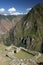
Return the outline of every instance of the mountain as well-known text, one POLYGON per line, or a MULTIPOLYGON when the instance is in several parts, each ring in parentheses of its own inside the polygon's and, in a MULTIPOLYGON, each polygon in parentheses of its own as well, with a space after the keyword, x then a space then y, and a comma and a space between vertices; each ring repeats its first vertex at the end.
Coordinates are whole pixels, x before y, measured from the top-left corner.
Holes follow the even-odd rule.
POLYGON ((5 34, 10 31, 11 27, 12 29, 14 25, 15 26, 16 23, 20 20, 22 16, 17 16, 11 15, 3 16, 5 15, 0 15, 0 34, 5 34))
POLYGON ((28 14, 23 17, 20 21, 20 22, 17 23, 15 28, 14 29, 13 33, 14 31, 14 41, 15 43, 14 44, 18 46, 22 46, 28 49, 34 50, 38 51, 43 52, 43 4, 40 4, 40 3, 36 5, 28 12, 28 14))

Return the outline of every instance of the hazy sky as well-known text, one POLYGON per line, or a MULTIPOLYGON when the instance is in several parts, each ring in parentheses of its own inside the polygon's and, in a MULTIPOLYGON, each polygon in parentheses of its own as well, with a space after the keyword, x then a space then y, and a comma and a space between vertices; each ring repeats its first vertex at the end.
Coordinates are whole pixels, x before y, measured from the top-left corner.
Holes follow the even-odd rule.
POLYGON ((14 13, 14 15, 23 14, 27 13, 30 9, 31 10, 32 7, 38 3, 43 3, 43 0, 0 0, 0 14, 6 14, 4 15, 9 14, 13 15, 14 13))

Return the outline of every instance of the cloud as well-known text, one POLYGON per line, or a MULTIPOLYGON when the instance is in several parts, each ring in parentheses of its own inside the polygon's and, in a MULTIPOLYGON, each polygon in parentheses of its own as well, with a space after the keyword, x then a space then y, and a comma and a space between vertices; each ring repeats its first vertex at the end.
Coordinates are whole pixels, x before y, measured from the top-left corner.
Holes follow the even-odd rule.
MULTIPOLYGON (((0 14, 7 16, 7 15, 24 15, 27 14, 27 11, 26 12, 18 12, 18 11, 16 11, 16 9, 13 7, 6 10, 4 8, 0 8, 0 14)), ((27 9, 27 10, 29 10, 27 9)))
POLYGON ((2 14, 6 16, 9 14, 2 14))
POLYGON ((13 7, 7 10, 9 11, 7 12, 11 13, 16 11, 17 10, 13 7))
POLYGON ((27 8, 26 11, 30 11, 31 9, 32 8, 27 8))
POLYGON ((23 13, 21 12, 12 12, 14 13, 10 13, 10 15, 23 15, 23 13))
POLYGON ((4 12, 6 10, 4 8, 0 8, 0 12, 4 12))
POLYGON ((8 11, 10 15, 23 15, 23 13, 21 12, 15 11, 17 10, 13 7, 11 8, 9 8, 8 11))

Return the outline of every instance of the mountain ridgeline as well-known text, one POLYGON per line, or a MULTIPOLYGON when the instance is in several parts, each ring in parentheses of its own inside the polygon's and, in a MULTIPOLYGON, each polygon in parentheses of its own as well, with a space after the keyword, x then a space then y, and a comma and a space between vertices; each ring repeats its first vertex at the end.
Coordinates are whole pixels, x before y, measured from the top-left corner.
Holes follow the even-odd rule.
POLYGON ((18 22, 17 23, 14 17, 14 21, 13 19, 14 23, 12 28, 11 26, 11 30, 10 28, 9 33, 8 38, 6 38, 8 43, 8 41, 9 40, 10 40, 9 43, 10 42, 15 45, 17 46, 21 46, 31 50, 39 51, 43 53, 43 4, 38 4, 34 6, 29 12, 29 13, 23 16, 21 16, 20 20, 17 19, 18 22), (15 25, 15 21, 16 23, 15 25))

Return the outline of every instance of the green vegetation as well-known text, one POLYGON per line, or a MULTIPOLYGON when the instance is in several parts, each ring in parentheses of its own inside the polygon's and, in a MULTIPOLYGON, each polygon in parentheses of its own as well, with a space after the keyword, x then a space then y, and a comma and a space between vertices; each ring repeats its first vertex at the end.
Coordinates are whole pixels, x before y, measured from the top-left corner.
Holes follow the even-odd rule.
POLYGON ((2 44, 0 44, 0 64, 3 65, 9 65, 11 61, 10 59, 5 57, 8 52, 6 51, 5 50, 6 46, 2 44))
POLYGON ((21 59, 22 58, 23 59, 27 59, 32 57, 33 55, 30 54, 22 50, 18 51, 20 52, 14 54, 14 56, 21 59))
POLYGON ((5 42, 4 43, 6 46, 10 46, 11 44, 11 42, 9 38, 6 38, 5 42))
POLYGON ((43 55, 42 53, 41 58, 40 56, 37 60, 38 64, 39 62, 43 62, 43 55))
POLYGON ((13 47, 9 50, 15 50, 17 48, 13 47))
POLYGON ((0 51, 3 53, 1 54, 5 56, 7 52, 5 50, 6 46, 0 44, 0 51))
POLYGON ((43 4, 38 4, 32 8, 30 12, 21 19, 21 21, 19 23, 18 22, 14 30, 15 32, 14 32, 14 36, 16 37, 15 40, 14 40, 15 42, 18 41, 17 43, 14 44, 18 46, 19 44, 24 47, 26 46, 26 48, 30 49, 30 50, 40 51, 41 53, 42 49, 41 49, 41 46, 42 46, 42 38, 43 38, 43 15, 42 14, 43 14, 42 10, 43 11, 43 4), (31 37, 31 40, 30 40, 30 37, 31 37), (19 43, 19 41, 21 42, 19 43), (29 42, 28 39, 29 39, 29 42), (18 31, 16 32, 16 31, 18 31), (22 40, 22 39, 24 39, 22 40), (21 23, 20 23, 21 22, 21 23), (16 34, 15 33, 16 33, 16 34), (20 38, 20 39, 19 39, 20 38), (31 44, 30 44, 31 43, 31 44))

